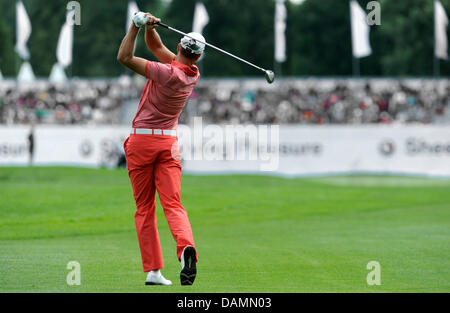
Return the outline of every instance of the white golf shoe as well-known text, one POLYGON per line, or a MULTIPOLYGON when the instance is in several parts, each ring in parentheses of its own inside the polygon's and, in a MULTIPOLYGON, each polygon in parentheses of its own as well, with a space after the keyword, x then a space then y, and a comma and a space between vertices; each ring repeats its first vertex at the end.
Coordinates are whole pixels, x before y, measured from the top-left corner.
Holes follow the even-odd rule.
POLYGON ((158 285, 171 286, 172 284, 172 282, 171 281, 164 278, 160 271, 152 271, 148 273, 146 280, 145 285, 158 285))

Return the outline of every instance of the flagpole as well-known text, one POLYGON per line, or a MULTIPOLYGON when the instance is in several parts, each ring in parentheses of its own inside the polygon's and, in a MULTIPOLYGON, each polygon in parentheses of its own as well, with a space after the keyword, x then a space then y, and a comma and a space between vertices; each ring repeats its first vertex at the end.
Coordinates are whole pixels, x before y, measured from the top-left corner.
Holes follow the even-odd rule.
POLYGON ((282 64, 280 62, 274 61, 274 70, 278 77, 281 77, 282 75, 282 64))
MULTIPOLYGON (((203 59, 201 60, 197 63, 197 67, 198 66, 200 72, 204 78, 205 76, 203 63, 204 61, 203 59)), ((203 54, 205 53, 204 51, 203 54)), ((204 58, 204 56, 202 57, 204 58)))
POLYGON ((434 76, 435 78, 439 78, 440 76, 440 61, 435 55, 434 58, 434 76))
POLYGON ((353 70, 353 76, 359 77, 360 75, 360 59, 353 56, 353 62, 352 66, 353 70))
POLYGON ((18 77, 20 69, 20 65, 21 61, 20 57, 16 54, 16 63, 15 61, 16 67, 15 65, 16 73, 16 78, 18 77))

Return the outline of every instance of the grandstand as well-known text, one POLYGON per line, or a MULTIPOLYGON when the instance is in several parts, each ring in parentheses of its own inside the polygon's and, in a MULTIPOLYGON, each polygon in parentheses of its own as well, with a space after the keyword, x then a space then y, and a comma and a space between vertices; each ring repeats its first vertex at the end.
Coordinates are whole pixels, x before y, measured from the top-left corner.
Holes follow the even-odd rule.
MULTIPOLYGON (((200 82, 192 94, 186 108, 180 118, 181 123, 189 123, 194 116, 201 116, 206 123, 225 124, 326 124, 412 124, 450 124, 450 79, 405 79, 371 78, 352 79, 284 78, 271 85, 267 85, 264 80, 246 79, 205 79, 200 82)), ((43 80, 30 84, 20 84, 10 80, 0 84, 0 123, 7 125, 45 124, 84 125, 115 125, 129 122, 129 116, 135 113, 144 81, 138 77, 123 76, 118 79, 78 79, 62 84, 56 84, 43 80)))

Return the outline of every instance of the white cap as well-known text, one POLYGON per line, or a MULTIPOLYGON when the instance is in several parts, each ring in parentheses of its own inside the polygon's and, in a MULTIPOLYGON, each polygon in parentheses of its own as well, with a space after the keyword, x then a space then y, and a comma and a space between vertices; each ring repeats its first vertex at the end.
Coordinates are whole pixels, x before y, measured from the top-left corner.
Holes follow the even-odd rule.
POLYGON ((205 44, 204 44, 206 41, 204 37, 200 34, 195 32, 191 32, 182 38, 180 43, 183 48, 191 51, 195 54, 202 54, 205 48, 205 44))

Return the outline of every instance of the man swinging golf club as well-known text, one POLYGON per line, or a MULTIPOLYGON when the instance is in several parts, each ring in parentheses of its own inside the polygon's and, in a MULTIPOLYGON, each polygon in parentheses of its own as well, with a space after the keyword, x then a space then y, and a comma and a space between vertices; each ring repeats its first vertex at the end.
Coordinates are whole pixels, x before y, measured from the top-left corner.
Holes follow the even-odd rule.
POLYGON ((164 266, 156 220, 155 192, 157 191, 172 234, 177 244, 177 256, 181 263, 180 281, 182 285, 192 285, 196 276, 197 251, 195 247, 190 223, 186 211, 180 203, 181 168, 177 143, 177 134, 178 118, 184 106, 200 77, 198 68, 194 65, 204 51, 205 38, 196 32, 182 38, 175 55, 165 47, 155 29, 160 21, 149 13, 138 12, 133 19, 133 23, 121 44, 117 58, 120 63, 148 79, 142 94, 136 116, 134 118, 130 137, 124 143, 129 175, 136 204, 135 220, 144 271, 148 273, 145 285, 172 285, 172 282, 164 278, 160 271, 164 266), (134 48, 137 35, 142 26, 146 26, 146 44, 160 62, 153 62, 134 56, 134 48))

